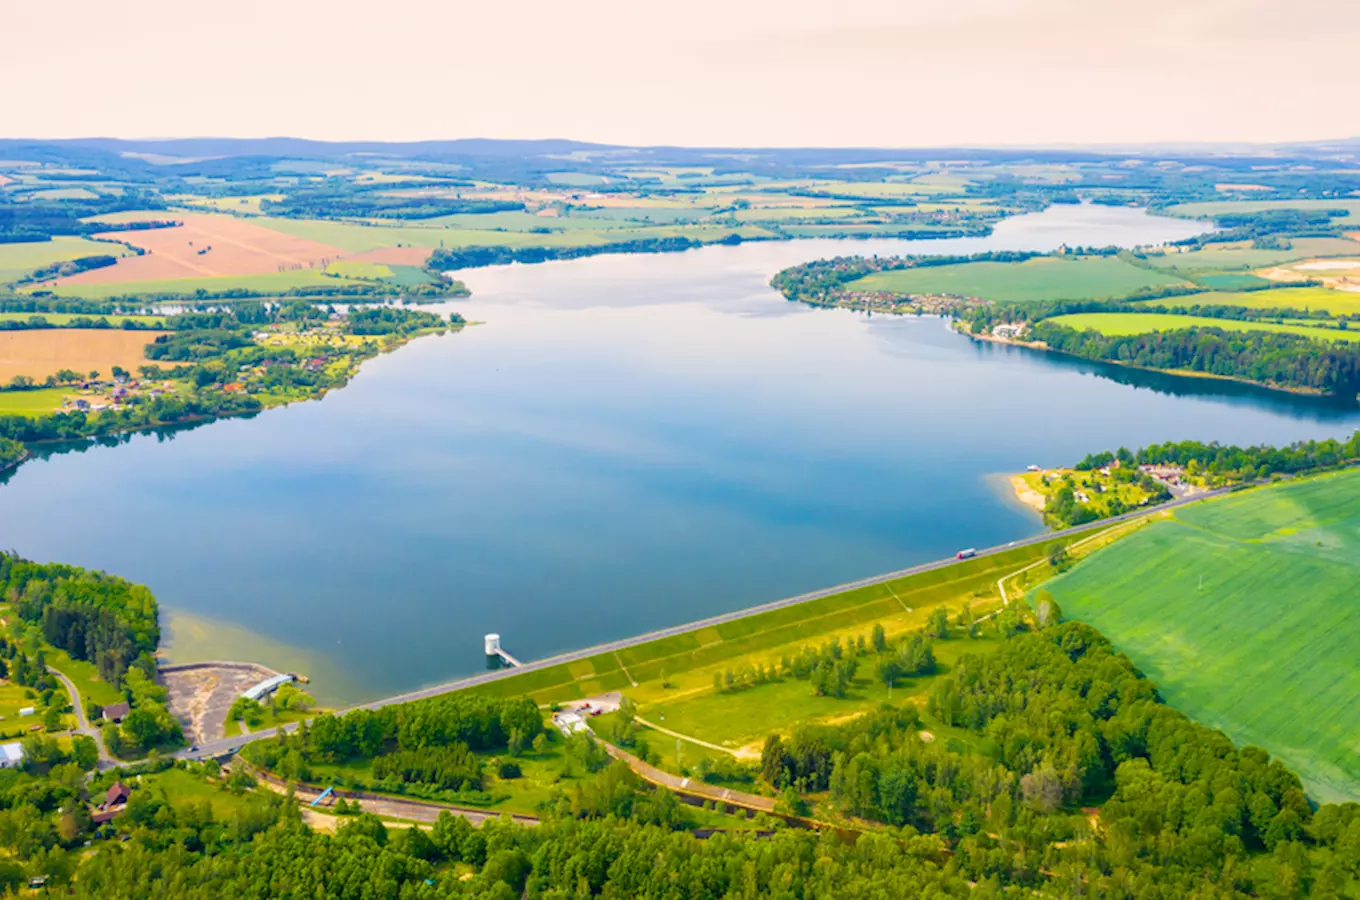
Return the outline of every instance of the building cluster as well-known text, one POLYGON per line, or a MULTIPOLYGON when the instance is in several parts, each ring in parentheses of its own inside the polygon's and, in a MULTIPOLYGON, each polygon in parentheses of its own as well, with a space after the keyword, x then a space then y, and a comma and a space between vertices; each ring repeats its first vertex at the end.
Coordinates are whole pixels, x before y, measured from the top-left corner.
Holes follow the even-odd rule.
POLYGON ((154 398, 177 392, 173 381, 132 380, 122 375, 110 382, 91 381, 80 385, 77 393, 63 399, 63 411, 97 412, 122 409, 133 399, 141 397, 154 398))

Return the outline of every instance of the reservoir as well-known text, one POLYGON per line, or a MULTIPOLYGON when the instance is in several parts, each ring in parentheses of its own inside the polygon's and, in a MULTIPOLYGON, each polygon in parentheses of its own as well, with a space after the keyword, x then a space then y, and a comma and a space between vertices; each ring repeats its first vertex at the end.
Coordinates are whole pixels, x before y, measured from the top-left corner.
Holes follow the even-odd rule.
POLYGON ((1001 223, 989 238, 940 241, 805 241, 714 246, 677 254, 614 256, 463 272, 474 297, 445 305, 477 323, 458 334, 427 338, 367 363, 350 385, 321 400, 166 434, 142 434, 111 445, 53 451, 19 468, 0 488, 0 545, 32 558, 100 568, 149 585, 161 602, 170 659, 244 658, 311 675, 318 700, 331 704, 370 699, 479 671, 485 633, 498 631, 508 652, 532 659, 1035 534, 1043 524, 998 487, 997 473, 1070 464, 1091 451, 1183 439, 1267 444, 1350 434, 1360 423, 1356 407, 1224 383, 1140 373, 971 341, 935 318, 877 316, 791 304, 767 286, 771 274, 800 261, 852 253, 948 253, 1145 243, 1187 237, 1203 226, 1118 207, 1061 206, 1001 223))

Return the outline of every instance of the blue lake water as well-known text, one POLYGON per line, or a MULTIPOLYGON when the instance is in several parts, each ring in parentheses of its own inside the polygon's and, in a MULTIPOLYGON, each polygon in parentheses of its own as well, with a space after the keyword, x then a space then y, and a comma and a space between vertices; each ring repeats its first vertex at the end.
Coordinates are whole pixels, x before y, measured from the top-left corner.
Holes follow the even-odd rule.
POLYGON ((1042 524, 997 487, 996 473, 1070 463, 1090 451, 1181 438, 1256 443, 1346 435, 1360 425, 1357 409, 1238 386, 1131 372, 970 341, 938 319, 877 316, 792 305, 767 286, 773 272, 802 260, 861 252, 956 252, 1149 242, 1188 236, 1200 226, 1121 208, 1057 207, 1002 223, 991 238, 922 243, 809 241, 751 244, 653 256, 616 256, 463 272, 474 298, 449 305, 479 324, 458 334, 423 339, 366 365, 351 384, 323 399, 163 436, 139 434, 117 446, 58 453, 25 465, 0 490, 0 544, 30 557, 102 568, 151 586, 169 615, 169 657, 235 657, 309 671, 323 703, 370 698, 479 670, 482 633, 496 631, 520 658, 540 657, 1036 533, 1042 524))

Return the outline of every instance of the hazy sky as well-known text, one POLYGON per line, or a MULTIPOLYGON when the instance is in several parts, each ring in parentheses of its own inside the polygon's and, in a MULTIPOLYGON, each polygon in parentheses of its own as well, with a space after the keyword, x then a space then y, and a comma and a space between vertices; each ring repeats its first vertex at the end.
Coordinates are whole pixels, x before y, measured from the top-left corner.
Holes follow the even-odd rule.
POLYGON ((297 136, 328 139, 404 139, 478 137, 559 137, 637 144, 894 146, 1009 143, 1292 140, 1360 134, 1355 58, 1360 41, 1360 0, 687 0, 676 4, 646 0, 230 0, 71 0, 6 4, 0 59, 0 136, 297 136))

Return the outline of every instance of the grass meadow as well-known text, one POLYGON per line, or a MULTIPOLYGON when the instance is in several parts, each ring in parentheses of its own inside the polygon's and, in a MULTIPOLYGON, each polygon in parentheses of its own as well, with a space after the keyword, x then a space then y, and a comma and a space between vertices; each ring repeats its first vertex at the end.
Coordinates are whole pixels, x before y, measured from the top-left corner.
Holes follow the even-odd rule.
POLYGON ((1322 801, 1360 800, 1360 671, 1355 650, 1360 646, 1360 611, 1355 590, 1360 581, 1360 470, 1252 490, 1178 511, 1174 518, 1147 526, 1046 584, 1068 618, 1086 621, 1104 633, 1156 682, 1166 702, 1201 722, 1219 728, 1239 743, 1262 746, 1299 772, 1311 795, 1322 801))
MULTIPOLYGON (((873 680, 873 660, 867 657, 847 698, 816 698, 807 681, 772 682, 733 692, 714 693, 713 676, 748 665, 772 666, 807 645, 818 646, 835 637, 847 642, 870 634, 874 623, 882 624, 889 638, 922 628, 933 610, 943 605, 956 615, 966 604, 981 612, 999 606, 998 580, 1036 562, 1045 565, 1049 542, 998 553, 881 584, 861 588, 580 660, 507 678, 471 690, 501 696, 527 694, 541 704, 577 699, 619 689, 639 704, 640 714, 654 724, 735 750, 773 731, 790 730, 799 723, 855 716, 889 699, 887 689, 873 680)), ((987 650, 986 641, 950 640, 937 645, 937 655, 945 668, 967 648, 987 650)), ((914 688, 906 684, 895 691, 894 700, 910 695, 914 688)), ((922 678, 914 687, 919 692, 929 683, 922 678)))
POLYGON ((1020 263, 979 262, 917 268, 875 273, 850 283, 849 290, 931 294, 957 294, 1000 302, 1030 302, 1044 300, 1123 298, 1143 288, 1184 283, 1178 276, 1149 271, 1112 257, 1040 257, 1020 263))
POLYGON ((41 267, 90 256, 109 256, 122 257, 131 252, 123 245, 74 237, 54 237, 51 241, 15 243, 0 243, 0 283, 12 282, 41 267))
POLYGON ((11 415, 39 416, 54 412, 61 408, 64 397, 72 391, 68 388, 43 388, 43 389, 24 391, 0 391, 0 416, 11 415))
POLYGON ((1229 331, 1268 331, 1293 334, 1324 341, 1360 341, 1360 330, 1346 330, 1316 326, 1281 324, 1269 322, 1232 320, 1206 317, 1151 312, 1147 313, 1086 313, 1057 316, 1044 321, 1080 330, 1093 330, 1107 335, 1122 336, 1191 328, 1219 328, 1229 331))

